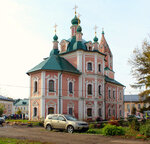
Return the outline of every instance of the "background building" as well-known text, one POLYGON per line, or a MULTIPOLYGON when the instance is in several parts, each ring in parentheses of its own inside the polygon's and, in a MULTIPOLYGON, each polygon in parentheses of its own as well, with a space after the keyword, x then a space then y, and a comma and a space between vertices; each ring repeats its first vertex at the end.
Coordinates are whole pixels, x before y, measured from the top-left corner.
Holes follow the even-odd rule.
POLYGON ((6 97, 0 95, 0 104, 3 104, 4 106, 4 111, 3 115, 7 115, 7 116, 13 113, 13 99, 6 97))
POLYGON ((14 103, 13 110, 15 115, 19 109, 21 110, 22 114, 25 114, 25 116, 28 116, 29 110, 29 99, 19 99, 15 101, 14 103))
POLYGON ((142 119, 143 115, 143 114, 140 113, 140 109, 144 107, 149 107, 150 104, 146 103, 148 104, 145 103, 145 104, 140 101, 140 97, 137 95, 124 95, 124 116, 125 118, 132 114, 132 110, 134 106, 135 107, 137 111, 136 114, 137 115, 141 117, 142 119))
POLYGON ((81 25, 80 27, 81 20, 77 18, 75 11, 75 17, 71 21, 71 36, 68 40, 64 39, 60 42, 60 51, 58 48, 58 37, 56 34, 53 38, 53 48, 50 53, 49 57, 45 58, 42 62, 27 72, 30 77, 30 85, 29 114, 30 119, 35 119, 44 118, 48 114, 57 113, 70 114, 80 119, 94 119, 100 117, 103 119, 109 119, 113 117, 118 118, 123 116, 123 89, 123 85, 114 79, 113 62, 113 56, 108 44, 106 40, 104 34, 103 30, 100 42, 98 42, 98 38, 96 35, 96 27, 95 30, 95 36, 93 41, 85 41, 82 37, 83 35, 81 25))

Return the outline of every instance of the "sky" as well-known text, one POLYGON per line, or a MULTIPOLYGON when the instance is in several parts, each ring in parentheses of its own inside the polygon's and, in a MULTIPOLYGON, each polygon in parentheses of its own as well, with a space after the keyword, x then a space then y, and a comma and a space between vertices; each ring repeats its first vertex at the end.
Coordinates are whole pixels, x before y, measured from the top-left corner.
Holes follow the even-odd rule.
POLYGON ((58 25, 57 32, 59 42, 63 39, 69 39, 71 34, 70 28, 71 24, 71 20, 74 16, 74 12, 73 8, 76 4, 78 7, 77 11, 81 16, 80 18, 83 35, 83 39, 87 40, 93 40, 94 36, 94 26, 98 25, 97 34, 100 42, 102 29, 104 27, 105 37, 113 54, 113 65, 115 73, 115 79, 125 85, 125 94, 136 94, 140 91, 131 88, 130 85, 135 81, 131 75, 131 67, 128 62, 129 58, 131 58, 133 50, 138 47, 140 48, 144 39, 147 38, 150 32, 150 0, 91 0, 21 0, 0 0, 0 95, 15 98, 29 98, 29 77, 26 72, 42 61, 44 57, 48 57, 50 52, 52 49, 52 42, 54 34, 54 27, 55 23, 58 25))

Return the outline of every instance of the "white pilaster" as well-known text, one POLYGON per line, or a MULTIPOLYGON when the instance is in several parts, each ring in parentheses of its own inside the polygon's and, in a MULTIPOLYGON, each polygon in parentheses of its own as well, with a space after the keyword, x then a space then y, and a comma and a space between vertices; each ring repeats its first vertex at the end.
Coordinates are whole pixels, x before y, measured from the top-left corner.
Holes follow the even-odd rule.
POLYGON ((82 52, 78 51, 80 52, 77 52, 77 68, 81 73, 82 71, 82 52))
POLYGON ((29 120, 31 120, 31 101, 30 103, 31 99, 31 77, 30 75, 29 82, 29 120))
POLYGON ((96 75, 98 71, 97 70, 97 55, 95 55, 95 73, 96 75))
POLYGON ((97 113, 98 115, 97 108, 97 100, 95 98, 94 105, 95 118, 99 117, 98 116, 97 113))
POLYGON ((47 117, 45 115, 45 73, 46 72, 42 71, 41 76, 41 113, 40 117, 43 118, 47 117))

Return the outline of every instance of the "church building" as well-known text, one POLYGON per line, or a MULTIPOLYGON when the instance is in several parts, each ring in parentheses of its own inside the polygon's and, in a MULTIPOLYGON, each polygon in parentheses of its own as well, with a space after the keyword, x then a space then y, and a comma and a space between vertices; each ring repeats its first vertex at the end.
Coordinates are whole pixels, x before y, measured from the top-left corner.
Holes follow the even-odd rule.
POLYGON ((101 40, 98 43, 98 37, 95 30, 95 36, 93 41, 87 41, 83 39, 82 29, 80 25, 81 21, 76 15, 76 10, 75 13, 75 17, 71 21, 71 37, 68 39, 62 39, 59 45, 57 33, 55 28, 55 34, 53 38, 53 48, 50 53, 48 57, 43 59, 44 60, 26 73, 30 76, 30 86, 29 109, 29 116, 30 120, 36 120, 41 118, 45 118, 49 114, 57 113, 64 114, 68 114, 72 115, 81 120, 94 120, 98 117, 105 119, 109 119, 113 117, 118 118, 123 117, 124 111, 123 105, 124 85, 115 80, 114 76, 113 65, 113 56, 108 44, 105 38, 104 30, 102 30, 101 40))

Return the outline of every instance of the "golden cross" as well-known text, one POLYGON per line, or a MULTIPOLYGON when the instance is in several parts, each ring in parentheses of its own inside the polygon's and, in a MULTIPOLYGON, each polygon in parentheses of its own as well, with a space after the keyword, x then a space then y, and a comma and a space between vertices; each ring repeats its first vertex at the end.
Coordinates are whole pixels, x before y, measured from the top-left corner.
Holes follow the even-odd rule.
POLYGON ((78 26, 80 22, 80 20, 79 19, 81 15, 78 13, 78 26))
POLYGON ((56 23, 54 26, 55 30, 55 35, 56 33, 56 29, 58 25, 56 23))
POLYGON ((76 4, 75 7, 72 9, 75 9, 75 16, 76 14, 76 10, 78 7, 76 4))
POLYGON ((99 28, 95 25, 94 29, 95 31, 95 37, 97 33, 97 28, 99 28))

